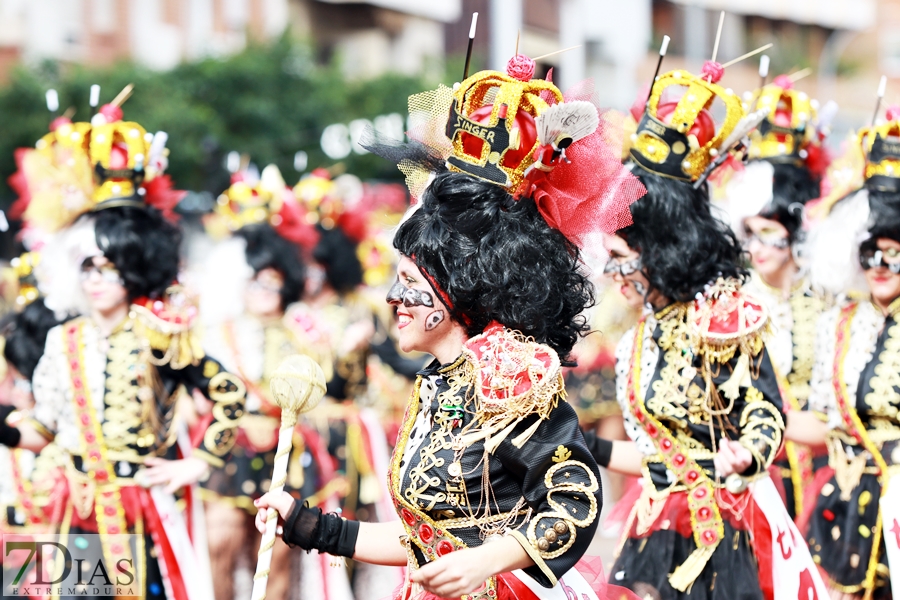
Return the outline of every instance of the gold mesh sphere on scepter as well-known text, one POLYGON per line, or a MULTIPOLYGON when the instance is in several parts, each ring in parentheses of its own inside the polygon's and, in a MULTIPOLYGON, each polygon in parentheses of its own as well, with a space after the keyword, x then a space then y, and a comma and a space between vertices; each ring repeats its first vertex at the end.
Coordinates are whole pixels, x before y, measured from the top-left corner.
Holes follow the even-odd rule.
MULTIPOLYGON (((286 358, 276 369, 269 381, 270 390, 276 402, 281 409, 281 423, 277 448, 273 469, 272 481, 269 491, 277 493, 282 491, 286 482, 288 462, 292 444, 293 432, 298 420, 299 415, 315 408, 325 394, 326 384, 323 370, 313 359, 304 355, 293 355, 286 358)), ((277 513, 276 509, 268 508, 266 529, 260 544, 257 567, 251 596, 251 600, 264 600, 266 596, 266 589, 276 535, 277 513)))

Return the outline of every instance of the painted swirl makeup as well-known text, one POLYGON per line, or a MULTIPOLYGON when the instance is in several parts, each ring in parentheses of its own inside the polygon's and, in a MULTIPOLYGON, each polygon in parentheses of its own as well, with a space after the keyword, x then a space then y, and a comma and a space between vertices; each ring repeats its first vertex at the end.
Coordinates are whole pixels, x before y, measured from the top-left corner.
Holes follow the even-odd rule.
MULTIPOLYGON (((430 292, 408 288, 399 282, 399 277, 389 290, 386 297, 387 304, 401 304, 407 307, 423 306, 431 308, 435 307, 433 295, 430 292)), ((429 323, 435 313, 441 313, 439 319, 435 324, 435 326, 443 320, 443 311, 437 311, 428 316, 429 323)))

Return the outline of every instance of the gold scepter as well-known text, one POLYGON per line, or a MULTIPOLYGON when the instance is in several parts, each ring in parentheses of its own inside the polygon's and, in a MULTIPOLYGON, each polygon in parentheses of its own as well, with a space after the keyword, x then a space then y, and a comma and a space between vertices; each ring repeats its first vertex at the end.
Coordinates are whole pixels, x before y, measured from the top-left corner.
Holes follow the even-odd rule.
MULTIPOLYGON (((270 378, 270 389, 276 402, 281 409, 281 421, 277 449, 274 462, 272 480, 269 492, 281 492, 286 482, 289 455, 291 450, 293 433, 300 414, 310 411, 318 405, 326 391, 325 377, 322 368, 312 359, 305 355, 293 355, 286 358, 276 369, 270 378)), ((266 530, 262 537, 258 554, 258 560, 251 597, 252 600, 264 600, 266 596, 266 589, 276 535, 278 517, 276 509, 268 508, 266 530)))

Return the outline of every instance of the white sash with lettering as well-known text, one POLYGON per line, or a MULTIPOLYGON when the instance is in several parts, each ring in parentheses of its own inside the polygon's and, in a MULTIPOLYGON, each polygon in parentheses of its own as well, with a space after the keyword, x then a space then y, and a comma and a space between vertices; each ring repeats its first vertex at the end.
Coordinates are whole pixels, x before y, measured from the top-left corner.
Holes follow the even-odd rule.
POLYGON ((774 598, 778 600, 795 600, 799 598, 813 600, 828 600, 829 593, 810 554, 807 544, 789 515, 780 496, 770 478, 766 477, 750 485, 753 499, 764 514, 771 530, 774 598))

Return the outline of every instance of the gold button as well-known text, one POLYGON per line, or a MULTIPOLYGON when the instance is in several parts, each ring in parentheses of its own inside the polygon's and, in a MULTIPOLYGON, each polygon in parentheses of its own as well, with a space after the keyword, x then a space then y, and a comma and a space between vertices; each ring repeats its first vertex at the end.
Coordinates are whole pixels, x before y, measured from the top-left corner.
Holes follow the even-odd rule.
POLYGON ((560 520, 555 523, 553 527, 556 533, 561 535, 569 532, 569 526, 565 522, 560 520))

